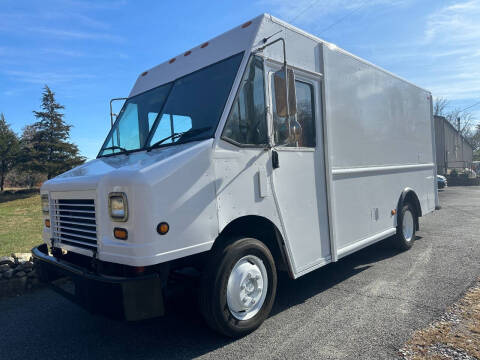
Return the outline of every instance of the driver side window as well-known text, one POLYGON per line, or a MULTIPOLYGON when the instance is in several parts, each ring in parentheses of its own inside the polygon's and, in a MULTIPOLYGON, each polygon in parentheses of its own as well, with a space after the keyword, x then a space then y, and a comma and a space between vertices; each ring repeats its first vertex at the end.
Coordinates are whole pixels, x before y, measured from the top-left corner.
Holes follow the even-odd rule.
POLYGON ((226 140, 241 145, 251 146, 264 145, 268 143, 265 103, 264 73, 263 62, 261 58, 253 56, 250 60, 242 80, 239 91, 230 111, 222 136, 226 140))

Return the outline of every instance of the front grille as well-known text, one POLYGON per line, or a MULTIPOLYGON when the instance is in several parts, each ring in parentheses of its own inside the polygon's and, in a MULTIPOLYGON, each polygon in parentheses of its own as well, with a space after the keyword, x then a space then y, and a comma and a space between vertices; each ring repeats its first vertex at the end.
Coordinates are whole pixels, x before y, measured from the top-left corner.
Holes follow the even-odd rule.
POLYGON ((93 250, 97 248, 97 233, 96 224, 95 203, 95 199, 53 199, 52 209, 52 222, 53 236, 55 240, 67 245, 93 250))

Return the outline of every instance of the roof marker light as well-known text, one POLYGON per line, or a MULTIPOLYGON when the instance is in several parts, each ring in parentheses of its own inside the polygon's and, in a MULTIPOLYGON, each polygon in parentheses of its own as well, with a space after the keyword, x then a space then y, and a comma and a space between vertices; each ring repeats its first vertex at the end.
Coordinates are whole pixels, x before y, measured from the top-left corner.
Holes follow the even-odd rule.
POLYGON ((245 23, 240 27, 245 28, 252 24, 252 21, 249 21, 245 23))
POLYGON ((210 43, 207 42, 203 43, 200 47, 200 48, 204 48, 208 46, 209 44, 210 43))
POLYGON ((171 58, 173 59, 169 60, 169 64, 170 64, 176 61, 176 58, 171 58))
POLYGON ((148 74, 148 71, 146 71, 142 73, 141 76, 144 76, 148 74))
POLYGON ((186 52, 185 51, 184 56, 187 56, 191 54, 192 52, 190 50, 186 52))

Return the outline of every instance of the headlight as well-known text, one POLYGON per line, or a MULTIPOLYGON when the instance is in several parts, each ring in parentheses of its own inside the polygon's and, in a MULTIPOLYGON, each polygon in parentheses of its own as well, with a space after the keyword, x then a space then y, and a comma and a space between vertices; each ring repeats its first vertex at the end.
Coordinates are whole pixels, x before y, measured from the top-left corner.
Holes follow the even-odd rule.
POLYGON ((42 194, 41 197, 41 203, 42 211, 44 214, 48 214, 49 212, 49 201, 48 194, 42 194))
POLYGON ((109 207, 110 217, 115 221, 120 221, 125 222, 128 218, 128 209, 127 198, 125 193, 109 193, 109 207))

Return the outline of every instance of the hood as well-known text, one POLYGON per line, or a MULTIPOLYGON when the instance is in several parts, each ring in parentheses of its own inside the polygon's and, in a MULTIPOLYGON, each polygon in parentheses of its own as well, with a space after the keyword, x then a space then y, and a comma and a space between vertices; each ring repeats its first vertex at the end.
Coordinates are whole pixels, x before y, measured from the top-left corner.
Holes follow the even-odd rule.
POLYGON ((42 187, 45 190, 50 190, 53 184, 57 188, 62 184, 70 186, 74 184, 78 184, 82 187, 95 187, 99 180, 106 175, 115 176, 115 173, 139 173, 153 165, 157 165, 172 158, 180 155, 185 152, 189 152, 195 148, 212 142, 212 139, 193 142, 156 149, 149 152, 145 151, 135 152, 127 155, 121 154, 113 156, 97 158, 64 173, 44 183, 42 187))

